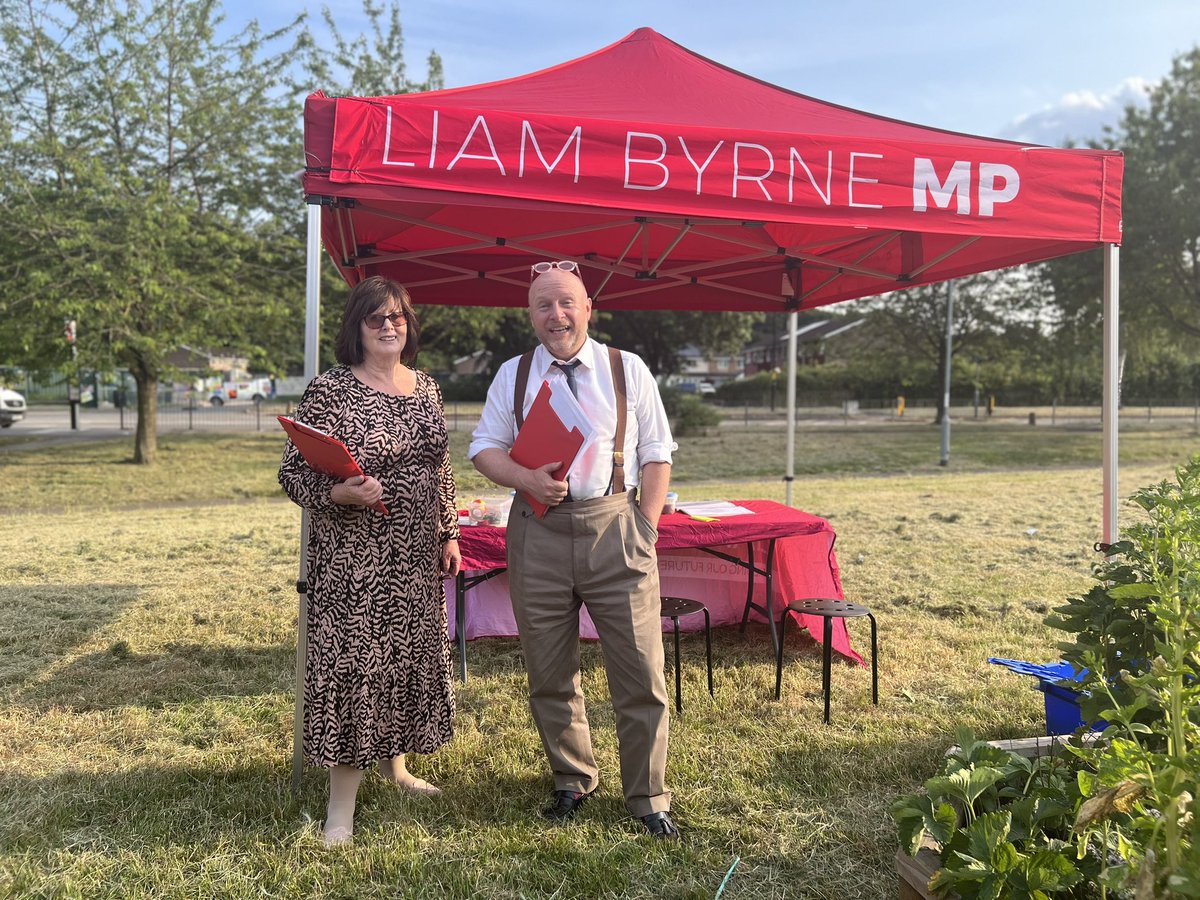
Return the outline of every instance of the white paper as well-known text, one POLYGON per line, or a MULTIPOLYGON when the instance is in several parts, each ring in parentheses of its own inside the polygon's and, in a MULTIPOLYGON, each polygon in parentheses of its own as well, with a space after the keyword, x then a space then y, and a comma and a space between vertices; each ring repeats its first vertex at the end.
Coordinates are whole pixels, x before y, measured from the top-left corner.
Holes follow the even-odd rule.
POLYGON ((577 399, 571 392, 564 379, 557 379, 548 383, 551 390, 550 405, 563 424, 569 430, 576 427, 583 436, 584 440, 571 466, 564 475, 568 480, 573 473, 576 465, 580 464, 594 436, 593 428, 577 399))
POLYGON ((677 504, 677 510, 691 515, 719 518, 730 517, 749 514, 753 514, 751 510, 728 501, 697 501, 677 504))
POLYGON ((584 435, 585 442, 591 439, 593 432, 592 426, 577 399, 566 386, 565 379, 557 379, 552 382, 547 382, 551 389, 550 404, 563 424, 567 429, 576 428, 584 435))

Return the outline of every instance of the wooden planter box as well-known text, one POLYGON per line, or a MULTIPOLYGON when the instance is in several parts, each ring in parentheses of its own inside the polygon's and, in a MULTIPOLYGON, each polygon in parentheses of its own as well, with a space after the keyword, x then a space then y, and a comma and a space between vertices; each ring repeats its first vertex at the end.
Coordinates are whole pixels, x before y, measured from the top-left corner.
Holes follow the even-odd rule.
POLYGON ((902 850, 897 851, 895 859, 896 870, 899 876, 899 900, 953 900, 958 894, 938 895, 929 890, 928 883, 940 866, 939 856, 933 844, 921 846, 916 857, 910 856, 902 850))

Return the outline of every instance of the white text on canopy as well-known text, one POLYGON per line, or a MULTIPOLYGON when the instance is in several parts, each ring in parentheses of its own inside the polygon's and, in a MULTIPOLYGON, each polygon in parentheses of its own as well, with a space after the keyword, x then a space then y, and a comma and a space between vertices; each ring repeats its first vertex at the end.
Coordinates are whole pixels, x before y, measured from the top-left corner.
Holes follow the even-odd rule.
POLYGON ((828 147, 816 138, 779 145, 768 139, 673 135, 652 131, 607 129, 575 123, 540 123, 512 114, 469 114, 431 110, 431 128, 393 128, 393 109, 388 107, 380 165, 480 179, 560 178, 574 187, 584 177, 594 189, 679 193, 748 202, 862 209, 904 208, 911 202, 911 211, 951 210, 958 216, 993 217, 998 206, 1012 202, 1020 193, 1021 177, 1016 167, 1002 162, 907 154, 893 143, 886 155, 870 144, 856 149, 847 141, 828 147))

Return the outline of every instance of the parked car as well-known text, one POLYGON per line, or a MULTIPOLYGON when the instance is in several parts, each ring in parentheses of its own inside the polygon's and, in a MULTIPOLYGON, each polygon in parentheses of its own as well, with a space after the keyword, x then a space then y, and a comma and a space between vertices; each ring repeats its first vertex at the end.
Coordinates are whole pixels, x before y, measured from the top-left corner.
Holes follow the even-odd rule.
POLYGON ((25 417, 26 409, 26 402, 24 396, 16 391, 0 388, 0 428, 7 428, 20 421, 25 417))
POLYGON ((700 381, 697 386, 697 393, 700 395, 712 395, 716 393, 716 388, 711 382, 705 381, 700 381))

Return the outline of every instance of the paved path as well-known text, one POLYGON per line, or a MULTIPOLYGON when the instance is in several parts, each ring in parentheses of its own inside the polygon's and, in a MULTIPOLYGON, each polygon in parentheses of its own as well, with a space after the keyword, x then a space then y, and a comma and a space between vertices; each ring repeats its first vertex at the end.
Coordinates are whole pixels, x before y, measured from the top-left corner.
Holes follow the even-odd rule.
POLYGON ((132 437, 133 416, 126 415, 127 429, 122 431, 119 411, 114 409, 80 409, 77 418, 78 429, 72 430, 69 406, 38 406, 29 409, 24 420, 0 431, 0 447, 6 444, 27 448, 35 444, 118 438, 124 435, 132 437))

